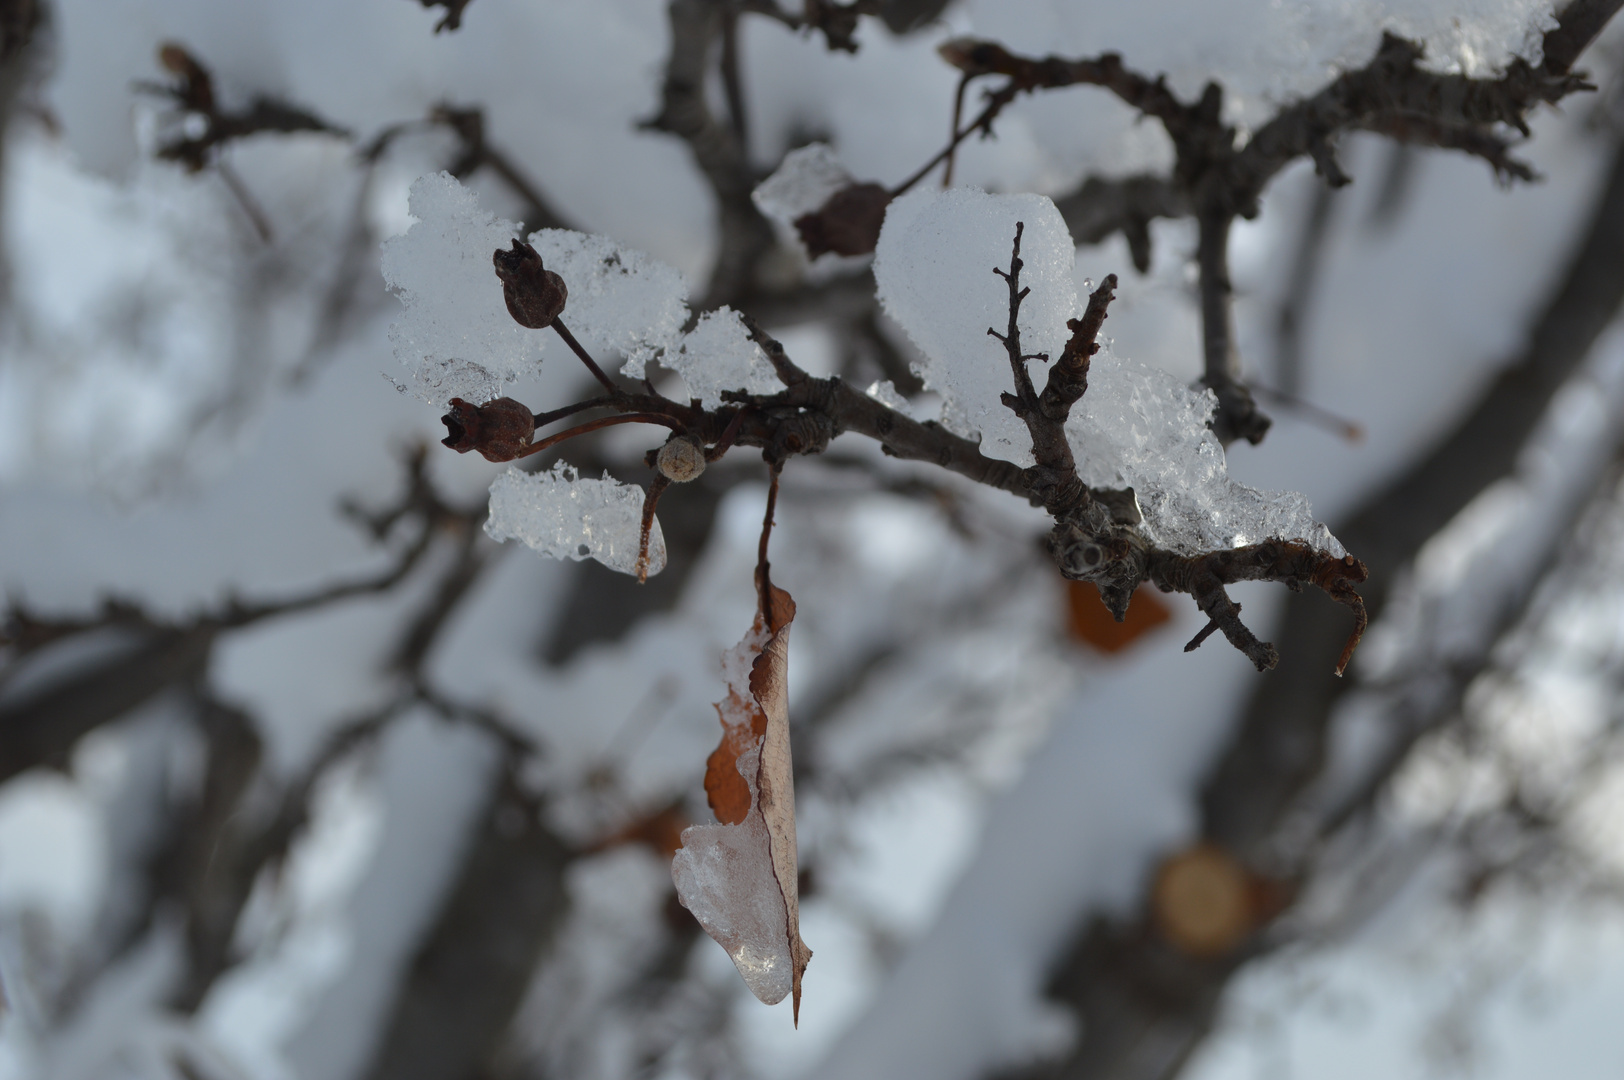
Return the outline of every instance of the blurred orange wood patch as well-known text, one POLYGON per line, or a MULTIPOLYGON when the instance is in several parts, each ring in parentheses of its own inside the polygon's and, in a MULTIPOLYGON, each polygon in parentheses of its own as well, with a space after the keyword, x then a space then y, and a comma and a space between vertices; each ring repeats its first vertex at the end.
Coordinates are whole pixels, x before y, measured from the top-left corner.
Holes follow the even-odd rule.
POLYGON ((1072 637, 1108 654, 1117 653, 1146 633, 1171 620, 1171 610, 1152 587, 1142 586, 1135 592, 1123 622, 1117 623, 1100 598, 1097 588, 1092 583, 1066 580, 1069 633, 1072 637))

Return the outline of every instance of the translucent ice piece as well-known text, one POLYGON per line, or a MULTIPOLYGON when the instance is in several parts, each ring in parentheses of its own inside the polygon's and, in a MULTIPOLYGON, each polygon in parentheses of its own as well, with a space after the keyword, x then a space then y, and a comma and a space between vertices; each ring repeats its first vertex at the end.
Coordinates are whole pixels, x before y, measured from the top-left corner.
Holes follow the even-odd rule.
POLYGON ((871 384, 865 391, 867 396, 904 415, 910 415, 910 407, 906 398, 901 395, 891 380, 878 380, 871 384))
POLYGON ((790 225, 799 217, 817 210, 835 193, 853 183, 853 178, 840 163, 830 146, 823 143, 813 143, 789 152, 777 170, 753 191, 752 198, 764 215, 790 225))
MULTIPOLYGON (((678 270, 640 252, 620 246, 607 237, 551 228, 531 235, 530 239, 547 269, 559 273, 568 288, 567 306, 560 319, 601 365, 607 365, 615 354, 626 356, 624 373, 641 379, 647 359, 675 343, 688 316, 686 282, 678 270)), ((545 346, 549 359, 570 356, 564 342, 548 331, 545 346)))
MULTIPOLYGON (((701 824, 684 829, 681 846, 673 861, 673 877, 681 902, 726 950, 750 988, 760 1000, 771 1005, 783 999, 792 989, 793 973, 786 904, 774 871, 768 828, 760 813, 752 811, 741 824, 701 824)), ((759 746, 738 757, 738 768, 751 788, 752 803, 756 802, 756 777, 761 751, 759 746)))
POLYGON ((1066 429, 1084 483, 1100 487, 1133 486, 1144 518, 1143 528, 1157 545, 1187 554, 1246 545, 1271 538, 1298 539, 1339 557, 1346 552, 1325 526, 1314 519, 1308 499, 1299 493, 1259 491, 1228 478, 1224 450, 1207 424, 1215 404, 1211 391, 1194 391, 1164 371, 1115 355, 1106 347, 1093 358, 1087 392, 1072 410, 1066 429))
MULTIPOLYGON (((491 487, 486 532, 496 540, 518 539, 545 556, 578 560, 590 557, 615 570, 636 574, 644 493, 641 488, 614 480, 606 473, 602 479, 579 479, 576 469, 559 461, 550 472, 526 473, 512 466, 497 477, 491 487)), ((657 518, 651 530, 649 549, 649 574, 657 573, 666 563, 666 548, 657 518)))
POLYGON ((699 398, 707 409, 713 409, 722 404, 720 394, 722 390, 739 390, 754 394, 772 394, 784 388, 763 351, 751 338, 738 313, 730 308, 724 307, 700 317, 694 329, 662 357, 662 363, 682 376, 692 397, 699 398))

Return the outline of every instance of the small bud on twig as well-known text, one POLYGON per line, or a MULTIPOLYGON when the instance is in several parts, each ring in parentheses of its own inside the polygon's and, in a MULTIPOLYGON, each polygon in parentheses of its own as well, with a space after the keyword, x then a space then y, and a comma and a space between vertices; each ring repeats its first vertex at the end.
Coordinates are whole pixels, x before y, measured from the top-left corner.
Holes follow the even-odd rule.
POLYGON ((546 328, 565 309, 568 288, 557 273, 545 269, 541 257, 530 244, 514 239, 511 250, 495 250, 493 257, 496 274, 503 284, 504 296, 510 314, 520 325, 534 329, 546 328))
POLYGON ((673 482, 684 483, 694 480, 703 473, 706 467, 706 455, 699 441, 691 436, 682 434, 674 434, 660 449, 656 458, 656 467, 662 475, 673 482))
POLYGON ((521 456, 530 446, 535 428, 534 416, 528 407, 512 398, 501 397, 482 405, 474 405, 460 398, 451 398, 449 411, 442 419, 449 431, 442 444, 461 453, 476 449, 488 460, 494 462, 509 461, 521 456))

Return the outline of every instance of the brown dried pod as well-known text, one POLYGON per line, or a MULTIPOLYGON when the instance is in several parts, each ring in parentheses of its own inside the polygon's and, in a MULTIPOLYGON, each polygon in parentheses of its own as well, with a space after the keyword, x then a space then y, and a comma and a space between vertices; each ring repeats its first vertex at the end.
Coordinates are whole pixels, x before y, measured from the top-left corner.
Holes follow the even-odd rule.
POLYGON ((816 211, 796 219, 794 224, 812 259, 826 252, 850 256, 870 253, 874 251, 891 197, 888 189, 876 183, 862 183, 847 186, 834 194, 816 211))
POLYGON ((511 250, 495 250, 493 257, 496 274, 503 284, 504 296, 511 315, 520 325, 534 329, 546 328, 565 309, 568 288, 557 273, 545 269, 539 253, 529 244, 514 239, 511 250))
POLYGON ((692 481, 703 473, 707 464, 704 451, 698 440, 686 435, 674 434, 660 449, 656 458, 656 467, 661 474, 673 482, 682 483, 692 481))
POLYGON ((481 405, 474 405, 460 398, 451 398, 449 411, 442 419, 449 431, 442 444, 461 453, 476 449, 489 461, 497 462, 510 461, 520 456, 530 446, 535 428, 534 417, 529 408, 513 398, 501 397, 481 405))

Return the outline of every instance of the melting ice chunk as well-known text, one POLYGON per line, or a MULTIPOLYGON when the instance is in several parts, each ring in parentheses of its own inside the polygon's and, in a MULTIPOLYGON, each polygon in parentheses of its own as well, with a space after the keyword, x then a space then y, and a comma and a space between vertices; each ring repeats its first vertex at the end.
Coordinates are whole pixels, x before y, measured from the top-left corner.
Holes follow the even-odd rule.
MULTIPOLYGON (((516 538, 546 556, 578 560, 590 557, 615 570, 636 574, 644 493, 641 488, 614 480, 606 474, 602 479, 580 479, 575 469, 560 461, 549 472, 527 473, 511 466, 497 477, 491 487, 486 532, 499 542, 516 538)), ((651 531, 649 547, 649 574, 657 573, 666 563, 666 548, 657 519, 651 531)))
MULTIPOLYGON (((613 353, 627 357, 623 370, 632 378, 642 378, 644 362, 676 341, 688 316, 686 281, 678 270, 643 253, 619 246, 608 237, 558 229, 536 231, 529 239, 548 269, 561 275, 568 289, 567 305, 562 317, 570 331, 599 362, 606 364, 613 353)), ((549 357, 567 357, 567 346, 551 332, 544 335, 549 357)))
POLYGON ((1165 371, 1113 354, 1107 346, 1093 358, 1087 392, 1072 410, 1066 429, 1083 482, 1096 487, 1134 487, 1144 519, 1143 528, 1157 545, 1187 554, 1239 546, 1271 538, 1298 539, 1339 557, 1346 552, 1325 526, 1315 520, 1307 497, 1295 492, 1261 492, 1229 478, 1223 448, 1206 424, 1216 403, 1210 390, 1192 390, 1165 371))
POLYGON ((755 394, 772 394, 784 388, 764 352, 751 337, 739 314, 730 308, 724 307, 701 316, 693 330, 683 337, 680 344, 664 353, 662 363, 682 376, 692 396, 701 400, 707 409, 714 409, 722 403, 720 393, 724 390, 740 390, 755 394))
MULTIPOLYGON (((545 357, 568 357, 567 346, 550 331, 520 327, 507 310, 492 262, 493 251, 507 248, 518 227, 481 209, 476 194, 445 172, 419 178, 412 186, 408 204, 416 222, 402 235, 385 242, 382 263, 386 280, 405 308, 389 330, 396 358, 411 372, 413 386, 422 398, 440 405, 455 395, 480 404, 502 394, 503 385, 532 370, 545 357)), ((645 361, 675 343, 688 316, 686 283, 678 270, 604 237, 550 228, 529 237, 547 268, 561 274, 569 291, 563 320, 579 341, 601 361, 624 354, 628 374, 641 378, 645 361)))
POLYGON ((455 395, 480 404, 502 394, 502 385, 534 367, 541 359, 542 332, 519 326, 508 312, 492 264, 492 252, 507 247, 517 227, 482 209, 474 192, 464 187, 447 172, 420 177, 410 188, 409 209, 416 221, 406 233, 383 244, 382 270, 389 287, 401 300, 405 308, 388 332, 397 360, 409 370, 414 389, 423 399, 440 405, 455 395))
MULTIPOLYGON (((1023 351, 1057 358, 1069 335, 1067 320, 1080 314, 1073 278, 1074 245, 1059 211, 1049 199, 1035 195, 993 195, 969 187, 940 192, 918 190, 891 203, 877 248, 874 269, 880 300, 925 356, 916 369, 927 387, 944 397, 944 424, 980 432, 984 454, 1031 465, 1030 436, 1023 422, 1001 403, 1000 394, 1013 390, 1012 372, 1002 343, 986 334, 989 328, 1007 332, 1009 291, 992 269, 1008 270, 1016 223, 1023 222, 1021 286, 1031 288, 1019 312, 1023 351)), ((1035 362, 1035 380, 1043 377, 1041 362, 1035 362)))

